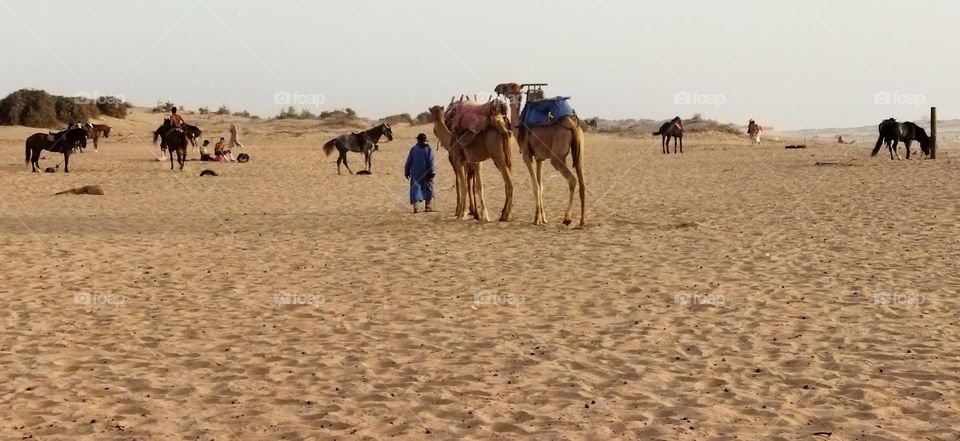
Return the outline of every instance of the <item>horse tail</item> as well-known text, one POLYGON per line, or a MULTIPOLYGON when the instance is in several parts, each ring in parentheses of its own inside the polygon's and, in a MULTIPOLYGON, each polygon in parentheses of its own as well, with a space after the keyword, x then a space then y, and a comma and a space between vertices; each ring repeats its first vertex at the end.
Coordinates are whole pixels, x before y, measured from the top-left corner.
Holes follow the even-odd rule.
POLYGON ((158 131, 154 131, 153 134, 153 142, 155 146, 157 142, 160 135, 158 131))
POLYGON ((881 133, 878 138, 876 145, 871 154, 871 156, 876 156, 880 150, 882 146, 884 140, 884 136, 882 132, 881 133))
POLYGON ((25 143, 25 162, 29 164, 31 161, 31 149, 30 145, 29 138, 28 139, 25 143))
POLYGON ((336 147, 336 139, 334 138, 329 141, 323 145, 323 149, 324 153, 326 156, 330 156, 336 147))

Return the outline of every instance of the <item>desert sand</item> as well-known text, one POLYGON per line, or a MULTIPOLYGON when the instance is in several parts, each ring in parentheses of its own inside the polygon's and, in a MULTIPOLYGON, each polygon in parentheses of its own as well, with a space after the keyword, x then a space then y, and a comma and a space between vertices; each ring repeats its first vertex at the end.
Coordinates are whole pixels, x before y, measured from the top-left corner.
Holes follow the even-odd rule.
MULTIPOLYGON (((941 145, 938 160, 890 161, 884 154, 869 158, 870 143, 813 145, 803 150, 785 150, 781 141, 753 148, 746 137, 689 135, 683 155, 661 155, 658 139, 587 134, 588 225, 581 229, 560 225, 567 195, 565 180, 547 165, 545 199, 549 225, 535 228, 529 175, 515 154, 516 201, 512 223, 456 221, 452 174, 441 151, 437 213, 412 214, 401 165, 415 134, 431 127, 394 127, 397 138, 374 156, 372 176, 336 176, 335 157, 325 158, 319 146, 337 131, 311 122, 186 115, 211 138, 225 136, 231 120, 243 125, 248 164, 188 162, 184 173, 154 160, 149 134, 161 117, 138 109, 126 120, 108 120, 115 132, 99 148, 71 158, 71 173, 32 174, 23 162, 23 140, 36 128, 0 127, 0 296, 0 439, 109 439, 776 440, 960 440, 960 286, 959 167, 954 144, 941 145), (84 185, 99 185, 106 195, 53 195, 84 185), (207 167, 220 176, 199 177, 207 167)), ((485 169, 488 206, 495 219, 504 200, 500 179, 489 164, 485 169)), ((62 156, 45 152, 44 166, 56 165, 62 156)))

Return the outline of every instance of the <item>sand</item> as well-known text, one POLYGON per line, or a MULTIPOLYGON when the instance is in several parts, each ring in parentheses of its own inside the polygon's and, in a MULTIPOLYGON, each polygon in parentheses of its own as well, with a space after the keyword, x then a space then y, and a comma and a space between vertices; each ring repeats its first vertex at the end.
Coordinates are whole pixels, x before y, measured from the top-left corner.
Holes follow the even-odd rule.
MULTIPOLYGON (((806 150, 784 150, 782 142, 751 148, 746 137, 689 136, 685 155, 660 155, 659 140, 587 134, 588 227, 582 229, 560 226, 566 195, 565 181, 546 167, 547 227, 534 227, 530 178, 517 158, 515 219, 507 224, 454 220, 452 174, 441 154, 438 213, 411 214, 401 164, 415 134, 430 127, 395 127, 397 141, 381 145, 371 176, 340 176, 319 146, 335 132, 312 122, 250 122, 244 119, 190 116, 212 136, 226 135, 229 121, 240 121, 251 162, 245 164, 188 163, 184 173, 151 159, 149 133, 160 117, 139 110, 116 127, 98 151, 73 156, 70 174, 31 174, 24 165, 22 140, 36 129, 0 127, 0 293, 6 306, 0 316, 0 439, 455 439, 620 440, 960 440, 960 390, 958 168, 954 146, 944 144, 936 161, 898 161, 869 156, 870 145, 812 145, 806 150), (52 194, 83 185, 100 185, 105 196, 52 194), (199 177, 207 167, 220 176, 199 177)), ((490 165, 485 172, 491 217, 498 217, 504 193, 490 165)), ((61 156, 45 153, 44 166, 55 165, 61 156)))

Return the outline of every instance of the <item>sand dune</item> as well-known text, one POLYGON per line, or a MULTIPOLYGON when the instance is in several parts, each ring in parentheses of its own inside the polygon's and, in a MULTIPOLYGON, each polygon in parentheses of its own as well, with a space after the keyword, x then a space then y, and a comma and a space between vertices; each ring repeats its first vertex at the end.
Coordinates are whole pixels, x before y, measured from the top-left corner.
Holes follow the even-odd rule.
MULTIPOLYGON (((868 146, 814 146, 805 150, 784 150, 781 143, 750 148, 746 139, 690 137, 684 155, 660 155, 659 140, 587 135, 588 227, 574 230, 559 224, 566 199, 565 181, 552 168, 545 171, 548 227, 533 227, 532 193, 527 173, 519 163, 513 223, 455 221, 451 173, 442 159, 438 213, 413 215, 409 210, 401 165, 411 139, 426 128, 396 127, 397 141, 380 146, 371 176, 336 176, 336 166, 318 148, 335 131, 309 122, 246 122, 244 136, 252 161, 246 164, 189 163, 182 174, 153 159, 149 135, 158 115, 134 112, 100 148, 72 158, 70 174, 31 174, 22 162, 22 140, 35 129, 0 127, 0 253, 0 291, 7 306, 0 315, 0 439, 218 439, 867 440, 960 440, 960 304, 958 170, 952 145, 943 146, 937 161, 870 159, 868 146), (52 193, 93 183, 105 189, 103 197, 52 193), (841 165, 815 166, 817 160, 839 161, 841 165), (207 167, 221 176, 198 176, 207 167)), ((485 173, 491 216, 503 205, 502 185, 490 166, 485 173)), ((211 138, 225 132, 230 119, 194 116, 211 138)), ((60 156, 47 153, 41 164, 54 165, 60 156)))

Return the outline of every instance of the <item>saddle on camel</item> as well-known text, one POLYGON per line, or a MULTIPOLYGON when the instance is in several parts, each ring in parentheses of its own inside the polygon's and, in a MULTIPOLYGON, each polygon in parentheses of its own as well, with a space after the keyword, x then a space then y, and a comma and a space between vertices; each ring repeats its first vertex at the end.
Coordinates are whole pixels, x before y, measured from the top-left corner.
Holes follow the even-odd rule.
POLYGON ((483 104, 468 100, 450 103, 446 113, 446 123, 454 133, 461 133, 469 132, 475 135, 479 134, 489 127, 494 126, 501 134, 510 135, 506 114, 507 110, 507 104, 500 100, 493 100, 483 104))
POLYGON ((564 117, 569 116, 576 117, 576 111, 568 104, 569 97, 557 97, 532 101, 528 101, 520 117, 522 125, 529 127, 545 125, 551 125, 564 117))

